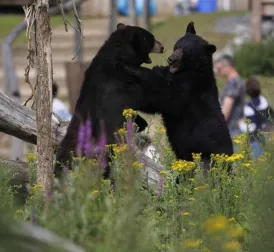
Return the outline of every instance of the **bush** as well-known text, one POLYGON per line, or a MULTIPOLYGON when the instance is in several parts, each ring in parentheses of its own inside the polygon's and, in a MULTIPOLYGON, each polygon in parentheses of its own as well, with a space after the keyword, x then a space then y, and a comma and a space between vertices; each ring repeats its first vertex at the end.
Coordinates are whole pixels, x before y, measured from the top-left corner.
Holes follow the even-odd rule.
POLYGON ((243 77, 248 77, 252 75, 273 76, 274 72, 274 46, 273 41, 264 41, 258 44, 245 43, 241 48, 236 51, 234 56, 236 68, 243 77))

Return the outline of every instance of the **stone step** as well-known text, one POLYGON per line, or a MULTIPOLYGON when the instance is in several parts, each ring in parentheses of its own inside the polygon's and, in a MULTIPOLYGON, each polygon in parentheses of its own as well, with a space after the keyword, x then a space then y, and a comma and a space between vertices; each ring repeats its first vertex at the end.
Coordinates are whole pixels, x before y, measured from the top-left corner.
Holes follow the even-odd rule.
MULTIPOLYGON (((25 83, 24 85, 20 85, 20 89, 21 103, 22 103, 28 98, 31 96, 31 90, 29 86, 25 83)), ((58 93, 58 97, 61 97, 63 99, 68 100, 68 89, 65 82, 61 81, 58 82, 59 89, 58 93)), ((0 89, 0 92, 4 92, 2 86, 0 89)))
MULTIPOLYGON (((63 67, 65 63, 65 62, 76 61, 76 59, 72 60, 72 59, 75 55, 75 53, 73 52, 68 52, 70 53, 65 53, 58 55, 52 55, 53 64, 53 68, 63 67)), ((21 56, 14 55, 13 63, 16 68, 20 67, 24 69, 27 65, 27 54, 28 53, 24 52, 24 57, 23 55, 21 56)), ((83 61, 87 62, 91 62, 94 56, 90 51, 86 50, 84 50, 83 55, 83 61)), ((3 70, 3 60, 1 56, 0 63, 0 72, 2 68, 3 70)))
MULTIPOLYGON (((100 27, 100 29, 85 29, 84 27, 82 34, 85 40, 90 40, 88 39, 97 40, 103 40, 107 39, 108 35, 108 32, 107 27, 100 27)), ((76 34, 74 30, 70 29, 69 29, 67 33, 64 29, 60 28, 56 28, 52 33, 52 42, 54 41, 58 41, 61 39, 69 39, 73 41, 74 38, 76 34)))
MULTIPOLYGON (((74 48, 73 45, 65 44, 59 43, 58 46, 52 47, 52 56, 53 60, 58 60, 60 55, 62 57, 63 55, 68 57, 68 59, 72 59, 75 55, 76 53, 74 48)), ((99 43, 91 42, 86 44, 82 45, 82 50, 84 55, 95 55, 98 51, 102 44, 101 42, 99 43)), ((14 47, 13 52, 14 58, 26 58, 27 56, 27 50, 26 46, 19 46, 15 48, 14 47)))

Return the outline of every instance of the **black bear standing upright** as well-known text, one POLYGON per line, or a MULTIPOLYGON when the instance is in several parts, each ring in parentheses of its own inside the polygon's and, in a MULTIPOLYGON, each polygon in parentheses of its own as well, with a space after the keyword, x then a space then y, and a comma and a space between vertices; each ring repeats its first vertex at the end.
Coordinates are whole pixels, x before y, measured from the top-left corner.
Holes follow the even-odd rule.
POLYGON ((192 160, 192 153, 202 153, 202 159, 206 167, 208 167, 211 154, 222 154, 233 155, 233 145, 218 99, 218 91, 214 75, 212 54, 216 51, 215 45, 212 45, 196 34, 193 21, 187 27, 186 34, 175 43, 173 53, 168 59, 169 67, 154 67, 153 70, 163 75, 170 83, 170 88, 174 90, 173 99, 178 100, 174 105, 179 102, 179 107, 183 108, 181 112, 181 117, 174 117, 168 114, 162 114, 164 123, 166 127, 169 140, 178 159, 192 160))
POLYGON ((153 74, 148 69, 144 75, 144 69, 128 69, 129 73, 134 73, 143 83, 145 98, 146 102, 150 100, 150 104, 143 103, 144 107, 138 109, 145 112, 161 112, 164 124, 166 128, 169 141, 177 158, 189 161, 193 160, 192 153, 202 153, 202 159, 206 168, 208 168, 211 154, 225 154, 229 155, 233 154, 233 147, 232 142, 218 99, 218 91, 213 70, 213 61, 212 56, 216 49, 214 45, 210 44, 195 33, 194 22, 190 22, 186 30, 186 34, 176 42, 173 53, 168 59, 169 66, 165 67, 161 66, 155 66, 152 70, 163 77, 167 80, 169 89, 163 88, 162 91, 157 87, 155 98, 162 92, 166 93, 166 98, 163 104, 153 101, 151 97, 154 86, 149 83, 160 83, 159 78, 153 74))
MULTIPOLYGON (((139 27, 129 26, 122 24, 118 24, 116 31, 112 33, 108 39, 100 49, 88 68, 85 73, 84 81, 81 90, 72 119, 68 127, 67 132, 60 145, 57 151, 54 173, 58 178, 61 174, 63 164, 70 169, 71 161, 71 152, 74 151, 77 144, 77 136, 80 123, 88 119, 92 120, 92 136, 96 142, 102 132, 101 121, 103 124, 107 139, 107 144, 115 144, 115 138, 114 133, 123 126, 125 120, 122 114, 124 109, 130 108, 137 109, 143 98, 143 91, 136 77, 128 75, 125 70, 125 66, 134 66, 138 68, 142 63, 151 63, 149 56, 150 53, 163 53, 164 47, 154 37, 151 33, 139 27)), ((137 117, 136 122, 140 131, 144 130, 147 125, 146 121, 140 117, 137 117)), ((108 177, 110 170, 108 166, 104 177, 108 177)))

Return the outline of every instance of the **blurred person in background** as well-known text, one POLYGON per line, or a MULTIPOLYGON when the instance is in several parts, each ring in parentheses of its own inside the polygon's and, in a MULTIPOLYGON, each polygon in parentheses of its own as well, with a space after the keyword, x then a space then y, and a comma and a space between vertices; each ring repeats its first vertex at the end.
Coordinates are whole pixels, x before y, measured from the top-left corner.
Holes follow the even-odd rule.
POLYGON ((242 133, 250 132, 250 138, 253 156, 254 159, 258 158, 262 152, 262 148, 265 143, 265 137, 261 133, 262 131, 269 132, 274 131, 274 125, 273 127, 274 117, 274 112, 268 101, 266 97, 261 94, 261 89, 260 82, 255 78, 251 76, 246 83, 246 93, 249 98, 249 100, 246 104, 244 108, 244 117, 249 121, 242 119, 239 123, 239 127, 242 133))
POLYGON ((232 57, 228 55, 225 55, 216 60, 215 65, 215 70, 217 75, 223 78, 226 82, 225 86, 222 93, 221 92, 220 101, 221 106, 231 137, 233 138, 241 133, 239 126, 239 120, 243 119, 245 100, 245 85, 243 80, 239 74, 236 70, 234 66, 232 57))
POLYGON ((53 82, 52 87, 53 102, 52 107, 53 112, 54 112, 58 115, 63 119, 68 121, 71 120, 72 116, 69 112, 64 102, 57 98, 58 92, 58 86, 56 82, 53 82))
POLYGON ((187 14, 191 12, 196 12, 197 10, 198 0, 178 0, 176 4, 175 3, 174 14, 176 16, 182 16, 187 14))

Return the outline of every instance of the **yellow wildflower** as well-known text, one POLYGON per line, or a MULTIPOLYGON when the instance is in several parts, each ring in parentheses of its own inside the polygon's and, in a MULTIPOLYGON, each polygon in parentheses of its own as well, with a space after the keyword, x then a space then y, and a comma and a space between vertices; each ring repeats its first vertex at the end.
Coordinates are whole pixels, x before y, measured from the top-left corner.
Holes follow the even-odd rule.
POLYGON ((233 138, 233 142, 236 144, 240 144, 245 141, 247 136, 245 135, 247 134, 242 134, 238 135, 233 138))
POLYGON ((230 251, 236 251, 240 249, 241 247, 240 243, 236 241, 231 241, 226 243, 225 243, 223 247, 225 249, 223 250, 230 251))
POLYGON ((219 232, 225 230, 228 226, 228 219, 226 217, 222 216, 214 216, 209 218, 202 224, 202 228, 203 228, 205 232, 210 233, 214 233, 219 232))
POLYGON ((165 127, 161 126, 162 125, 158 125, 154 128, 156 128, 156 132, 161 133, 166 133, 166 131, 165 127))
POLYGON ((134 167, 139 168, 143 168, 144 166, 144 164, 139 162, 135 161, 133 164, 134 167))
POLYGON ((199 161, 201 158, 201 153, 192 153, 192 158, 195 160, 199 161))
POLYGON ((194 182, 195 181, 194 178, 189 178, 190 183, 191 182, 194 182))
POLYGON ((238 199, 241 197, 238 195, 234 195, 235 198, 238 199))
POLYGON ((26 153, 26 155, 28 162, 36 161, 37 157, 36 154, 32 153, 26 153))
POLYGON ((165 185, 162 187, 166 189, 170 187, 168 185, 165 185))
POLYGON ((210 172, 214 172, 218 170, 217 168, 212 168, 211 167, 210 172))
POLYGON ((98 190, 94 190, 90 193, 94 196, 95 196, 99 194, 101 192, 98 190))
POLYGON ((86 160, 86 157, 84 156, 82 157, 73 157, 73 161, 77 161, 82 162, 86 160))
POLYGON ((267 176, 269 177, 266 179, 271 180, 273 179, 273 176, 267 176))
POLYGON ((201 191, 207 188, 207 186, 206 185, 202 185, 202 186, 195 187, 194 190, 197 191, 201 191))
POLYGON ((119 146, 118 145, 114 145, 113 147, 113 151, 116 153, 118 153, 125 152, 127 149, 127 144, 123 144, 119 146))
POLYGON ((231 227, 228 231, 228 235, 232 238, 238 238, 243 237, 245 236, 245 232, 243 228, 239 226, 238 227, 232 228, 231 227))
POLYGON ((18 209, 17 211, 16 209, 16 214, 23 214, 24 213, 22 209, 18 209))
POLYGON ((87 162, 88 165, 97 165, 100 163, 95 159, 88 159, 87 162))
POLYGON ((243 154, 239 153, 235 153, 230 156, 226 157, 226 159, 225 160, 229 162, 231 162, 243 159, 244 158, 243 154))
POLYGON ((187 200, 191 201, 193 201, 197 200, 193 197, 192 197, 187 200))
POLYGON ((156 214, 159 215, 161 214, 161 211, 158 210, 157 212, 156 210, 156 214))
POLYGON ((183 212, 179 215, 183 216, 187 216, 192 215, 188 212, 183 212))
POLYGON ((166 154, 168 154, 172 153, 172 151, 170 147, 169 146, 165 146, 164 145, 163 150, 166 154))
POLYGON ((235 222, 237 220, 233 217, 228 220, 231 222, 235 222))
POLYGON ((130 108, 128 109, 124 109, 123 112, 123 116, 127 119, 131 118, 137 115, 137 112, 134 110, 130 108))
POLYGON ((242 143, 241 142, 239 139, 233 139, 233 143, 238 144, 238 145, 242 143))
POLYGON ((244 165, 243 166, 247 168, 251 167, 251 163, 250 162, 246 162, 242 164, 244 165))
POLYGON ((182 171, 188 172, 192 170, 194 167, 195 169, 195 163, 190 161, 180 160, 178 160, 172 163, 172 168, 173 170, 182 171))
POLYGON ((200 246, 202 242, 201 240, 187 240, 185 241, 184 242, 184 246, 186 247, 190 247, 195 248, 200 246))
POLYGON ((257 160, 259 163, 264 162, 266 161, 266 157, 262 155, 260 157, 259 156, 257 160))
POLYGON ((37 184, 32 187, 32 192, 35 192, 42 188, 42 184, 37 184))
POLYGON ((167 171, 163 170, 159 172, 161 173, 159 174, 165 175, 163 174, 167 174, 167 171))
POLYGON ((105 184, 111 184, 111 181, 108 179, 102 179, 102 183, 105 184))
POLYGON ((121 128, 116 132, 120 135, 126 135, 127 134, 127 130, 125 128, 121 128))

